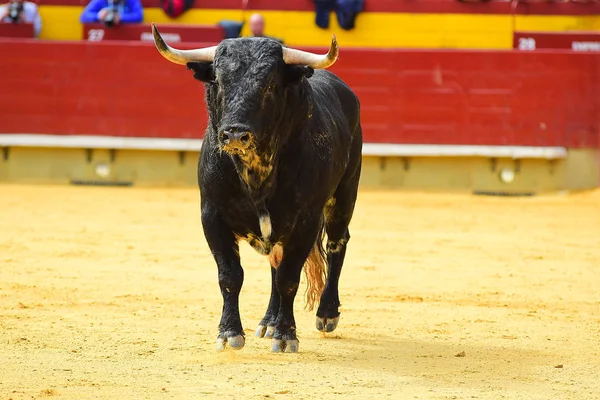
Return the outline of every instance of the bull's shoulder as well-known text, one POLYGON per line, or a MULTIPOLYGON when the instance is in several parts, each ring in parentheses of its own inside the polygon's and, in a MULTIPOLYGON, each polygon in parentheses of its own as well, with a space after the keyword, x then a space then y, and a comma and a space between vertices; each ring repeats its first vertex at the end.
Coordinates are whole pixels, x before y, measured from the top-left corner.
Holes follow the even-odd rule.
POLYGON ((330 71, 324 70, 317 70, 313 76, 309 80, 313 95, 313 100, 318 107, 327 109, 331 113, 337 118, 344 118, 349 122, 351 126, 355 126, 359 119, 360 109, 360 103, 357 95, 344 81, 330 71))
POLYGON ((314 90, 325 89, 331 89, 328 91, 330 94, 332 89, 338 97, 358 102, 358 98, 348 84, 339 77, 330 71, 326 70, 316 70, 313 76, 308 80, 314 90))

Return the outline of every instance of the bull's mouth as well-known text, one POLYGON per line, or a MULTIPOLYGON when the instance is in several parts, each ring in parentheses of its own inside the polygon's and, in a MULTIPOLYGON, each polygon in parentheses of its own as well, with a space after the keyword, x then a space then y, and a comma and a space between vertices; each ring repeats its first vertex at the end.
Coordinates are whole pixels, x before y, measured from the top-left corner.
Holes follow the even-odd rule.
POLYGON ((237 156, 243 159, 247 157, 249 157, 253 158, 257 155, 255 146, 250 146, 246 148, 231 147, 227 145, 222 145, 221 150, 231 156, 237 156))
POLYGON ((255 152, 256 148, 253 133, 246 129, 242 129, 234 127, 222 130, 218 135, 218 143, 221 150, 231 155, 238 155, 243 156, 251 152, 255 152))

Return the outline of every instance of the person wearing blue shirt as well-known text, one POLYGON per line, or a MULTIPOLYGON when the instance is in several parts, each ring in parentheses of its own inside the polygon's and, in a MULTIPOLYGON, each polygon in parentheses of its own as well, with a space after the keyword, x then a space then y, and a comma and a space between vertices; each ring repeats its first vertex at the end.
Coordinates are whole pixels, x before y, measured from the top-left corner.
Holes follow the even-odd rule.
POLYGON ((141 23, 143 20, 143 8, 140 0, 91 0, 85 8, 80 18, 81 23, 88 23, 103 22, 106 26, 118 25, 121 23, 141 23))

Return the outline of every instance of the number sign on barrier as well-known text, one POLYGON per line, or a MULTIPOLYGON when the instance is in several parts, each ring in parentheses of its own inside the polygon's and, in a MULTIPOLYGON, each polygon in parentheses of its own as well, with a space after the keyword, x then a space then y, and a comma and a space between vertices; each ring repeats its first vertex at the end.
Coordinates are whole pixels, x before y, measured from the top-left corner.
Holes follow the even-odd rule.
POLYGON ((514 32, 513 48, 523 51, 530 51, 538 49, 566 49, 579 52, 594 51, 600 51, 600 32, 514 32))
MULTIPOLYGON (((107 27, 102 24, 83 24, 83 36, 85 40, 90 41, 119 40, 146 41, 153 41, 150 24, 124 24, 117 27, 107 27)), ((168 43, 185 42, 220 42, 225 36, 224 29, 217 25, 180 25, 166 24, 159 26, 162 36, 168 43)))

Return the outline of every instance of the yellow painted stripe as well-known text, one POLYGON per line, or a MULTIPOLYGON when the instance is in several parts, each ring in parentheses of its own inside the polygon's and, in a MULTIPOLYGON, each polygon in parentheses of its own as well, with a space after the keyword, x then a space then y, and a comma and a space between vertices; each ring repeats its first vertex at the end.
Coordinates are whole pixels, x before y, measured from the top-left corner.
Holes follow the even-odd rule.
POLYGON ((528 15, 517 15, 515 18, 515 30, 520 31, 542 31, 553 32, 576 31, 600 31, 600 15, 588 16, 550 16, 528 15))
POLYGON ((330 40, 332 33, 336 34, 341 46, 394 47, 469 48, 477 47, 486 48, 505 48, 511 46, 512 40, 510 32, 511 26, 511 16, 486 15, 442 14, 371 13, 365 13, 358 17, 355 30, 346 31, 339 28, 336 17, 332 15, 329 28, 325 30, 318 28, 314 21, 314 12, 274 12, 264 11, 266 26, 269 34, 283 38, 288 45, 322 45, 330 40))
MULTIPOLYGON (((354 30, 346 31, 338 27, 335 15, 331 16, 329 28, 325 30, 317 27, 314 21, 314 13, 293 11, 261 11, 265 19, 266 34, 282 38, 289 45, 323 46, 329 42, 333 33, 337 35, 340 45, 350 47, 414 47, 437 48, 508 48, 512 47, 511 16, 499 15, 434 14, 366 13, 361 15, 354 30)), ((242 13, 238 11, 226 14, 222 11, 208 13, 204 10, 190 10, 179 23, 215 23, 223 19, 229 19, 239 21, 243 19, 242 13)), ((145 15, 145 22, 165 23, 170 21, 161 9, 149 9, 145 15)), ((246 24, 242 31, 243 36, 250 33, 246 24)))
POLYGON ((144 22, 148 23, 153 22, 157 23, 198 24, 215 24, 222 20, 229 20, 242 21, 244 17, 244 12, 240 10, 223 10, 201 9, 191 9, 187 11, 175 20, 170 18, 161 8, 146 8, 144 11, 144 22))
MULTIPOLYGON (((314 20, 314 12, 285 11, 261 11, 265 18, 266 24, 266 34, 282 38, 289 45, 324 46, 330 41, 332 33, 336 34, 341 46, 354 47, 458 48, 501 49, 512 49, 513 18, 509 15, 473 14, 420 14, 398 13, 363 13, 357 20, 356 28, 348 32, 339 28, 335 14, 331 15, 329 28, 325 30, 317 27, 314 20)), ((82 30, 79 18, 83 8, 72 6, 40 6, 43 23, 41 39, 78 40, 82 39, 82 30)), ((600 30, 600 16, 516 16, 515 25, 518 30, 562 31, 569 30, 600 30)), ((215 24, 222 20, 243 21, 251 12, 236 10, 191 9, 175 20, 171 19, 159 8, 146 8, 144 12, 144 22, 190 24, 215 24)), ((242 35, 249 35, 247 23, 242 30, 242 35)))
POLYGON ((40 39, 67 40, 78 40, 82 39, 82 27, 79 21, 79 18, 84 8, 79 6, 40 6, 39 10, 42 21, 42 28, 40 34, 40 39))

